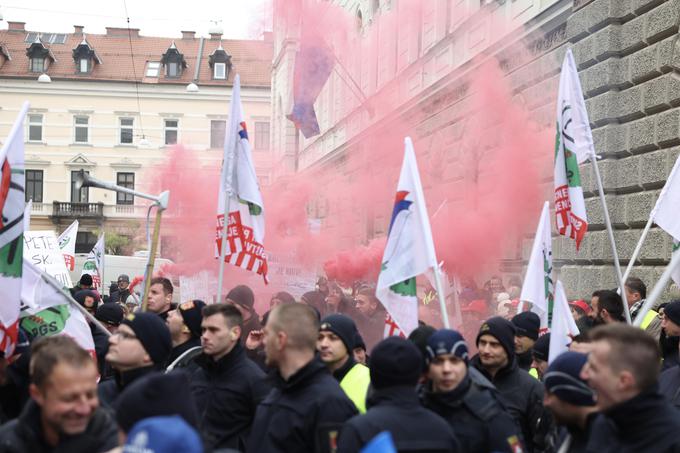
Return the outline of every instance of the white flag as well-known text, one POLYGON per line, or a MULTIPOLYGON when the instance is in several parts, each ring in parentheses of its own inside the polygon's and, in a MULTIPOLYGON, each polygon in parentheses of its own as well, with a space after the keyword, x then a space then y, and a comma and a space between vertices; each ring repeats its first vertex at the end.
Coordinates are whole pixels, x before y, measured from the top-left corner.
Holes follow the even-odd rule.
POLYGON ((401 331, 407 335, 417 327, 418 322, 416 284, 416 276, 425 272, 430 268, 437 268, 437 263, 428 215, 412 142, 408 136, 405 140, 405 152, 386 244, 376 290, 376 295, 401 331))
POLYGON ((58 238, 58 243, 63 255, 66 266, 69 272, 74 271, 75 265, 75 249, 79 223, 76 219, 58 238))
POLYGON ((267 259, 263 245, 265 230, 264 207, 253 163, 246 124, 240 94, 240 76, 236 75, 233 86, 230 116, 224 144, 224 154, 218 199, 216 242, 215 256, 219 258, 224 224, 224 214, 229 197, 229 207, 226 250, 225 261, 234 265, 259 274, 267 281, 267 259))
POLYGON ((674 241, 680 241, 680 217, 678 214, 678 207, 680 207, 680 170, 677 169, 680 167, 680 157, 676 161, 651 213, 651 217, 656 224, 673 237, 674 241))
POLYGON ((33 203, 31 198, 26 204, 24 211, 24 218, 23 223, 24 227, 24 231, 29 231, 30 229, 30 223, 32 207, 33 203))
POLYGON ((594 150, 592 136, 576 67, 573 56, 568 48, 563 64, 560 79, 559 92, 556 115, 557 119, 557 129, 555 153, 554 181, 555 187, 555 205, 556 227, 559 234, 575 239, 577 251, 587 230, 587 218, 579 167, 579 163, 594 156, 594 150))
POLYGON ((90 328, 84 316, 76 307, 71 305, 77 302, 71 300, 69 295, 63 290, 58 289, 61 284, 32 264, 24 260, 23 286, 21 293, 22 310, 21 314, 22 318, 21 326, 33 337, 50 336, 60 334, 71 336, 80 346, 89 351, 94 351, 94 344, 90 328))
POLYGON ((555 304, 553 313, 550 342, 549 347, 549 355, 548 362, 550 363, 563 352, 567 351, 573 337, 579 334, 579 330, 572 315, 562 283, 558 280, 555 286, 555 304))
POLYGON ((7 358, 13 353, 18 333, 18 322, 20 307, 24 221, 25 198, 24 155, 24 120, 30 104, 25 101, 5 142, 0 150, 0 236, 0 350, 7 358))
POLYGON ((88 274, 92 276, 93 282, 93 288, 101 293, 102 293, 103 272, 105 249, 105 236, 103 232, 99 237, 97 242, 86 258, 81 275, 88 274))
POLYGON ((549 328, 553 305, 552 254, 550 221, 549 216, 549 202, 545 202, 539 220, 520 297, 521 301, 532 302, 532 311, 540 316, 541 322, 541 329, 549 328))

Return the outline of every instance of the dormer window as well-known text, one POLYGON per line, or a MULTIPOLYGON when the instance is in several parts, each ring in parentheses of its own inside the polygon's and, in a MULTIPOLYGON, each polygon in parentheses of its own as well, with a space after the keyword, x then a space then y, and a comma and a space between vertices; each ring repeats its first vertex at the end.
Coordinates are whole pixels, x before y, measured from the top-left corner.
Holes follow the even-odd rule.
POLYGON ((9 53, 5 45, 1 44, 0 45, 0 68, 7 61, 11 61, 11 58, 9 53))
POLYGON ((50 62, 55 62, 56 60, 51 51, 42 42, 39 37, 27 49, 26 54, 29 59, 29 71, 36 73, 43 73, 47 72, 50 62))
POLYGON ((101 61, 92 47, 84 37, 82 41, 77 47, 73 49, 72 54, 76 67, 76 73, 83 74, 89 74, 93 69, 95 64, 101 64, 101 61))
POLYGON ((165 74, 167 78, 178 78, 182 76, 182 72, 187 66, 184 56, 179 51, 176 46, 174 40, 170 47, 162 56, 161 63, 165 68, 165 74))
POLYGON ((213 80, 224 80, 228 79, 231 68, 231 56, 227 54, 220 43, 218 48, 209 56, 209 64, 213 71, 213 80))

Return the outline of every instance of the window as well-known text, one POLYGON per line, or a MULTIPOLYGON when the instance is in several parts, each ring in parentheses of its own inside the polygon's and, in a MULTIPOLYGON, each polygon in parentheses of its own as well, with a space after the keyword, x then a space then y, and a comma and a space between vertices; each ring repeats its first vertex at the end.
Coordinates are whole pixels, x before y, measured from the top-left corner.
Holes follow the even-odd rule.
POLYGON ((25 170, 25 199, 27 203, 30 199, 37 203, 42 203, 43 199, 43 170, 25 170))
POLYGON ((224 143, 226 130, 226 120, 211 120, 210 139, 210 148, 217 148, 221 149, 224 147, 224 143))
POLYGON ((85 116, 74 116, 74 139, 75 143, 89 143, 89 117, 85 116))
POLYGON ((147 64, 146 73, 146 77, 158 77, 160 68, 160 62, 148 62, 147 64))
MULTIPOLYGON (((75 184, 79 171, 71 171, 71 203, 88 203, 89 197, 89 187, 82 187, 79 191, 75 189, 75 184)), ((89 171, 84 172, 89 174, 89 171)))
POLYGON ((164 134, 165 142, 164 140, 165 145, 172 145, 177 143, 178 135, 178 120, 165 119, 164 122, 164 134))
POLYGON ((42 57, 32 57, 30 60, 30 71, 36 73, 41 73, 45 72, 45 59, 42 57))
POLYGON ((79 231, 76 236, 76 240, 75 253, 89 253, 95 245, 99 237, 91 232, 87 232, 79 231))
POLYGON ((80 60, 79 58, 79 72, 82 73, 88 73, 89 69, 89 59, 85 58, 81 58, 80 60))
POLYGON ((254 148, 257 150, 262 150, 264 151, 269 150, 270 126, 270 122, 255 122, 255 139, 254 148))
POLYGON ((226 63, 215 63, 214 66, 214 79, 226 79, 226 63))
MULTIPOLYGON (((130 172, 118 172, 117 175, 117 185, 123 187, 134 190, 135 173, 130 172)), ((120 192, 116 192, 116 204, 121 205, 134 205, 134 196, 130 194, 120 192)))
POLYGON ((133 134, 134 118, 120 118, 120 144, 133 144, 133 134))
POLYGON ((166 66, 166 76, 169 77, 179 77, 179 66, 178 62, 168 62, 166 66))
POLYGON ((28 138, 29 141, 40 142, 42 141, 43 119, 43 114, 29 114, 28 138))

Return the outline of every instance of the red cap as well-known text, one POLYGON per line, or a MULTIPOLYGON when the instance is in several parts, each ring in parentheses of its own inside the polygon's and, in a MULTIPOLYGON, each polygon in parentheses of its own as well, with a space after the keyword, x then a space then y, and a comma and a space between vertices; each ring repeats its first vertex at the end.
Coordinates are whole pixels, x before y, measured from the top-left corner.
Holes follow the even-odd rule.
POLYGON ((571 301, 570 306, 578 307, 582 312, 586 314, 590 313, 592 309, 591 308, 589 304, 588 304, 583 300, 576 300, 572 302, 571 301))

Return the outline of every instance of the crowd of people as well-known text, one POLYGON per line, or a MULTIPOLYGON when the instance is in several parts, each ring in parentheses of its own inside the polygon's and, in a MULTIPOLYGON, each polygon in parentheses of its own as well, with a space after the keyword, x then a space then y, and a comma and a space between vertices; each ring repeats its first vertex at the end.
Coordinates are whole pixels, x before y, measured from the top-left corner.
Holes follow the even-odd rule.
MULTIPOLYGON (((140 311, 124 274, 104 301, 84 276, 71 293, 92 317, 91 328, 96 350, 91 354, 66 335, 30 339, 22 330, 13 356, 0 358, 0 452, 325 452, 357 452, 389 435, 388 444, 374 451, 425 452, 680 452, 680 300, 664 304, 644 316, 641 328, 626 325, 622 298, 616 290, 596 290, 589 299, 571 301, 572 312, 581 333, 571 341, 570 350, 549 362, 550 334, 542 331, 540 317, 518 302, 520 281, 514 277, 506 289, 501 278, 493 277, 481 289, 466 281, 458 296, 462 318, 457 330, 443 328, 435 310, 420 302, 420 326, 408 335, 383 338, 386 313, 369 284, 358 283, 348 290, 321 277, 315 288, 297 299, 284 291, 271 296, 267 313, 258 314, 255 293, 243 284, 231 289, 222 303, 208 304, 196 299, 173 304, 174 287, 170 279, 152 278, 145 312, 140 311)), ((647 296, 644 281, 633 277, 627 280, 624 288, 633 320, 647 296)))

